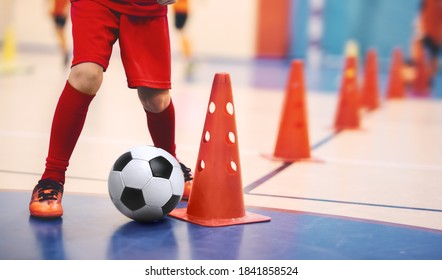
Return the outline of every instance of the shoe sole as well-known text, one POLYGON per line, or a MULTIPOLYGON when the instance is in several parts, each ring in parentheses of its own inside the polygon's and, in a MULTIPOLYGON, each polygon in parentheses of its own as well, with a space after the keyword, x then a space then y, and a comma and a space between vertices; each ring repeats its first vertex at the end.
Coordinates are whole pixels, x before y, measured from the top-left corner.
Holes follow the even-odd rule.
POLYGON ((44 212, 31 212, 30 215, 34 217, 43 218, 58 218, 62 216, 63 214, 63 212, 50 212, 52 213, 44 212))

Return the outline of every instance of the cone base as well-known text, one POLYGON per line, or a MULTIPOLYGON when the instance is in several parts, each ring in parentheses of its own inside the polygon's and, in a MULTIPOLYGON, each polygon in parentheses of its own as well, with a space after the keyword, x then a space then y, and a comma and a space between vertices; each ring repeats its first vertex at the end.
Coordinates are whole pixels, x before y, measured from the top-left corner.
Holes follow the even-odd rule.
POLYGON ((317 158, 310 157, 282 157, 276 156, 273 154, 262 154, 261 156, 265 158, 273 161, 286 162, 323 162, 323 161, 317 158))
POLYGON ((180 209, 174 209, 169 215, 169 216, 182 220, 195 224, 208 227, 217 227, 234 225, 254 223, 263 222, 267 222, 272 219, 269 217, 253 213, 247 212, 244 217, 227 219, 206 219, 197 217, 187 214, 187 208, 178 208, 180 209))
POLYGON ((432 94, 430 94, 430 90, 413 90, 412 93, 413 97, 428 97, 432 94))
POLYGON ((363 110, 364 109, 369 112, 377 110, 380 106, 376 105, 372 105, 374 106, 363 106, 363 110))
POLYGON ((343 131, 346 130, 352 130, 357 131, 364 130, 359 126, 334 126, 333 129, 337 132, 343 131))
POLYGON ((395 99, 397 100, 404 99, 407 97, 404 95, 389 95, 391 96, 387 96, 388 101, 389 100, 395 99))

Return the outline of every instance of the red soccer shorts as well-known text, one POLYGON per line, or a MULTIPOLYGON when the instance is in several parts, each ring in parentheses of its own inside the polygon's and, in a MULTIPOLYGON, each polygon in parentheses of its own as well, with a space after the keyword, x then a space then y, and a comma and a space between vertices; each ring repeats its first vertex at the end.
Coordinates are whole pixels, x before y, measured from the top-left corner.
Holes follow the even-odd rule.
POLYGON ((73 66, 85 62, 91 62, 100 64, 106 72, 112 52, 113 44, 119 39, 120 52, 126 75, 129 88, 135 88, 140 86, 163 89, 171 89, 171 61, 169 32, 167 16, 153 17, 140 17, 122 14, 112 10, 94 1, 72 1, 71 12, 73 40, 73 66))

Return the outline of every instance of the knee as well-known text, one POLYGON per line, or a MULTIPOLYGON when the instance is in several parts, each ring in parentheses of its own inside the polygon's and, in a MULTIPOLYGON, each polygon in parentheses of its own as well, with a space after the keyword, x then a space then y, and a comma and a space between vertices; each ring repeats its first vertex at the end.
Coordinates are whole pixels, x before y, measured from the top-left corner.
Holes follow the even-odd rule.
POLYGON ((164 110, 169 106, 171 98, 170 99, 170 94, 168 89, 156 89, 144 87, 140 87, 137 89, 139 98, 142 104, 144 109, 149 112, 156 113, 162 112, 164 110))
POLYGON ((70 84, 75 88, 81 92, 86 94, 95 95, 100 87, 102 83, 103 77, 103 69, 100 65, 93 63, 83 63, 76 65, 72 68, 68 79, 70 84))

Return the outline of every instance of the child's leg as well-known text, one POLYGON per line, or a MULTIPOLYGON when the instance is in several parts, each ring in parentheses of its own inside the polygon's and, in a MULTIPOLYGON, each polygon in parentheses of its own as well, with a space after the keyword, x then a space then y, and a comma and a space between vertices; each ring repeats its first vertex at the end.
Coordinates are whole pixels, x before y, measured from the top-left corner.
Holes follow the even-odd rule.
POLYGON ((434 78, 437 74, 438 69, 439 65, 439 55, 442 48, 442 46, 436 43, 435 42, 430 56, 429 63, 429 68, 430 84, 432 85, 434 82, 434 78))
POLYGON ((433 77, 437 74, 438 68, 439 60, 437 56, 433 57, 432 57, 430 61, 430 77, 433 78, 435 78, 433 77))
POLYGON ((41 179, 49 178, 60 183, 64 183, 65 179, 65 173, 69 163, 70 158, 83 128, 90 103, 101 85, 103 77, 103 69, 100 65, 93 63, 82 63, 73 67, 65 87, 60 97, 53 117, 48 155, 46 162, 46 168, 41 179))
MULTIPOLYGON (((84 125, 89 105, 96 93, 88 94, 76 88, 90 89, 99 88, 99 85, 91 85, 90 81, 101 81, 101 78, 91 78, 83 69, 89 69, 92 65, 80 64, 72 69, 71 74, 61 94, 53 117, 48 154, 46 161, 46 167, 41 179, 34 188, 29 206, 30 214, 33 216, 50 218, 59 217, 63 214, 63 210, 61 202, 63 194, 66 170, 69 164, 69 160, 77 142, 84 125), (82 75, 72 75, 72 73, 78 74, 82 75), (85 77, 89 77, 86 82, 85 77)), ((100 66, 96 65, 91 68, 100 66)))
POLYGON ((163 149, 171 154, 171 155, 176 156, 175 134, 175 111, 173 103, 170 97, 169 90, 162 90, 140 87, 142 88, 138 88, 138 94, 141 102, 146 113, 148 127, 150 134, 155 146, 163 149))
MULTIPOLYGON (((122 15, 120 19, 120 35, 119 40, 123 64, 126 72, 128 84, 129 88, 137 88, 140 100, 146 113, 148 128, 155 146, 162 148, 171 154, 176 157, 175 134, 175 114, 174 105, 171 100, 169 90, 171 87, 171 63, 169 33, 167 17, 141 17, 135 18, 122 15), (139 36, 139 34, 149 34, 146 36, 139 36)), ((190 169, 181 164, 185 181, 185 188, 188 191, 183 195, 188 198, 193 178, 190 169)))
POLYGON ((146 113, 148 128, 155 146, 162 148, 171 154, 175 156, 175 113, 169 90, 171 87, 171 64, 169 34, 168 23, 167 17, 129 17, 122 15, 120 19, 120 34, 119 41, 122 61, 126 72, 128 85, 131 88, 137 88, 139 98, 146 113), (141 36, 138 34, 146 34, 146 36, 141 36))
POLYGON ((440 51, 441 47, 437 44, 435 40, 428 36, 427 36, 422 40, 423 44, 424 49, 425 47, 426 66, 427 71, 428 75, 428 81, 430 86, 432 86, 434 78, 437 72, 438 64, 438 58, 440 51))
MULTIPOLYGON (((158 90, 146 88, 138 88, 139 97, 146 113, 148 127, 150 134, 155 146, 163 149, 175 157, 176 157, 175 131, 175 111, 173 103, 168 90, 158 90)), ((185 183, 184 188, 183 199, 189 199, 193 180, 193 175, 190 168, 186 167, 183 163, 179 162, 183 172, 185 183)))
POLYGON ((34 188, 29 207, 31 215, 41 217, 60 217, 63 213, 61 202, 64 188, 65 174, 69 161, 83 128, 90 103, 100 87, 103 77, 103 72, 107 68, 112 51, 112 47, 117 39, 117 32, 119 25, 119 15, 113 12, 97 2, 91 1, 73 1, 71 7, 72 28, 74 49, 73 65, 66 85, 60 97, 53 117, 48 154, 45 169, 42 178, 34 188))
POLYGON ((89 105, 95 95, 85 94, 77 90, 68 82, 67 83, 59 99, 53 118, 48 155, 46 161, 46 168, 42 176, 42 179, 49 178, 60 183, 64 184, 65 180, 65 172, 68 166, 70 158, 82 130, 86 117, 89 105))
POLYGON ((118 17, 102 5, 92 1, 77 1, 72 3, 71 9, 74 52, 73 66, 69 75, 68 81, 60 97, 53 119, 50 139, 50 143, 45 172, 42 176, 43 179, 48 178, 58 182, 64 183, 66 169, 84 124, 89 104, 100 87, 103 79, 103 72, 107 68, 113 45, 117 38, 114 31, 118 26, 118 17))

